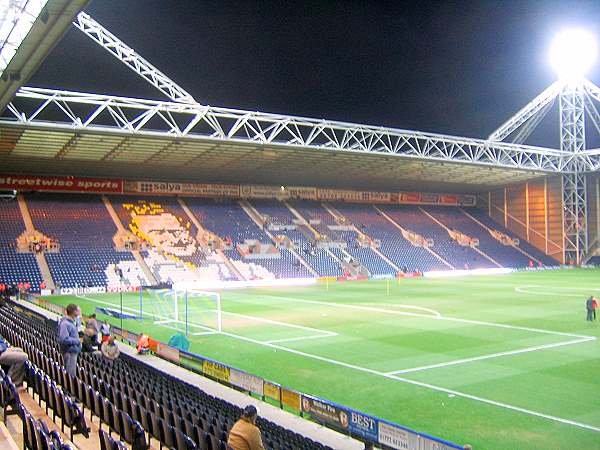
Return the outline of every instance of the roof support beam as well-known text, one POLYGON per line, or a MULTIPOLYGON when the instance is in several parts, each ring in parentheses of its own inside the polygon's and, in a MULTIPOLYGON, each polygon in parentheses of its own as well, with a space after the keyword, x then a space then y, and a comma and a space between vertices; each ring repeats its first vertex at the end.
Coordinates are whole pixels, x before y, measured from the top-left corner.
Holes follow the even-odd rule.
POLYGON ((83 12, 80 12, 73 24, 87 36, 136 73, 156 88, 170 99, 176 102, 181 102, 189 104, 198 104, 191 95, 163 73, 146 60, 139 55, 131 48, 87 14, 83 12))
POLYGON ((562 88, 562 83, 557 81, 551 85, 514 115, 488 137, 488 140, 493 141, 502 141, 516 130, 522 125, 545 108, 549 103, 553 102, 556 97, 560 92, 562 88))
POLYGON ((287 146, 336 151, 377 154, 435 161, 442 161, 556 173, 564 167, 563 158, 568 155, 560 150, 405 130, 315 119, 213 107, 175 102, 166 102, 27 87, 19 91, 9 109, 15 118, 0 120, 4 124, 17 122, 31 126, 103 131, 114 133, 163 137, 195 138, 287 146))

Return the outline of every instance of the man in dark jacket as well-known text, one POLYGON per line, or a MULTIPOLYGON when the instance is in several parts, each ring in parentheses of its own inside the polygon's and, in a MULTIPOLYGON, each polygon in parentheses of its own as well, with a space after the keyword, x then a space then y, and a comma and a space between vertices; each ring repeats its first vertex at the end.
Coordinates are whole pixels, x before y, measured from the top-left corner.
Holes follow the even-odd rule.
POLYGON ((69 304, 66 309, 66 316, 60 319, 58 330, 58 339, 60 347, 60 351, 63 357, 65 368, 68 374, 74 377, 76 376, 77 358, 82 348, 76 324, 76 318, 80 316, 81 312, 79 307, 74 304, 69 304))
POLYGON ((20 387, 23 383, 25 372, 24 362, 29 358, 21 349, 13 347, 0 336, 0 365, 8 366, 9 367, 7 375, 11 378, 15 386, 20 387))
POLYGON ((586 320, 589 321, 593 321, 593 311, 594 313, 593 304, 593 298, 591 295, 586 302, 586 306, 587 316, 586 320))

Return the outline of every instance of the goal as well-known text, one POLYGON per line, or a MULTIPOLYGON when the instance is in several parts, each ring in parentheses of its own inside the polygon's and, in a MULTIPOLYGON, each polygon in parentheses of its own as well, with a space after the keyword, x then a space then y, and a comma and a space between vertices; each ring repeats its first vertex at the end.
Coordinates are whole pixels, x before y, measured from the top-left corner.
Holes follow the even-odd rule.
POLYGON ((222 332, 222 321, 221 300, 220 293, 195 289, 146 289, 141 292, 140 302, 142 313, 145 317, 152 320, 154 324, 160 325, 193 335, 217 333, 222 332))

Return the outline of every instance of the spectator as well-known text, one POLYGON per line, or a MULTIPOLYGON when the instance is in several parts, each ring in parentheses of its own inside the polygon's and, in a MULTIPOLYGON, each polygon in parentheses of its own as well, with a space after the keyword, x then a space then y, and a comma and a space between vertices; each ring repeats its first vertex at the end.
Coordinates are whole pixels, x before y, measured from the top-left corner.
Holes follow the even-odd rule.
POLYGON ((99 344, 98 342, 98 338, 97 334, 94 334, 94 329, 85 327, 83 335, 81 340, 82 346, 82 352, 94 352, 98 351, 99 344))
POLYGON ((102 322, 100 326, 101 342, 102 343, 106 342, 110 336, 110 325, 106 322, 102 322))
POLYGON ((76 375, 77 361, 78 354, 82 351, 82 346, 79 337, 76 322, 77 318, 81 315, 80 307, 74 304, 69 304, 66 309, 66 315, 60 319, 58 330, 58 340, 60 348, 60 352, 63 357, 65 368, 68 374, 74 378, 76 375))
POLYGON ((84 333, 92 338, 96 343, 99 342, 98 337, 100 329, 100 326, 96 318, 96 314, 91 314, 88 319, 86 323, 86 327, 85 328, 84 333))
POLYGON ((147 354, 149 351, 149 336, 143 333, 141 333, 138 338, 137 344, 136 347, 139 355, 140 354, 147 354))
POLYGON ((107 341, 102 344, 101 348, 101 352, 104 357, 109 360, 113 361, 119 357, 120 353, 119 347, 116 345, 114 336, 109 336, 107 341))
POLYGON ((586 318, 587 321, 593 321, 593 310, 594 312, 593 305, 593 301, 594 297, 592 296, 587 299, 586 304, 587 317, 586 318))
POLYGON ((25 374, 25 370, 24 363, 28 358, 27 354, 22 351, 21 349, 10 346, 10 344, 6 342, 2 336, 0 336, 0 365, 10 366, 9 367, 7 375, 10 377, 14 384, 18 387, 22 386, 25 374))
POLYGON ((230 431, 227 444, 235 450, 264 450, 260 429, 255 424, 256 422, 258 411, 256 407, 252 405, 248 405, 243 411, 242 416, 233 426, 230 431))

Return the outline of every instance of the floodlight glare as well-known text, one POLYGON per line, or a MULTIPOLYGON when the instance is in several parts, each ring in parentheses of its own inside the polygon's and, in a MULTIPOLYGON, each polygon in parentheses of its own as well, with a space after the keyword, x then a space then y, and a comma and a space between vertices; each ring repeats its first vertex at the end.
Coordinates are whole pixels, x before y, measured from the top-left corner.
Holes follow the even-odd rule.
POLYGON ((572 29, 563 31, 556 36, 552 42, 550 49, 550 61, 553 68, 561 79, 583 78, 592 67, 596 59, 597 47, 596 40, 592 34, 582 29, 572 29))

